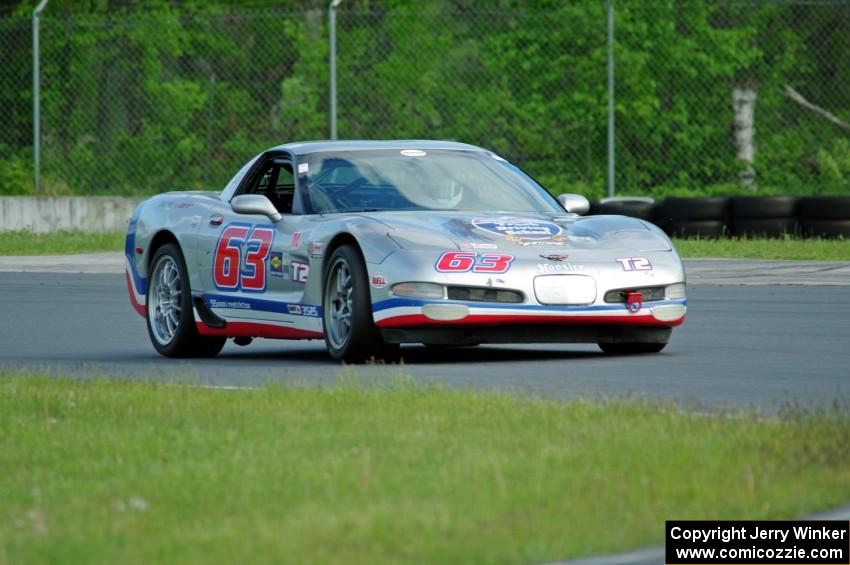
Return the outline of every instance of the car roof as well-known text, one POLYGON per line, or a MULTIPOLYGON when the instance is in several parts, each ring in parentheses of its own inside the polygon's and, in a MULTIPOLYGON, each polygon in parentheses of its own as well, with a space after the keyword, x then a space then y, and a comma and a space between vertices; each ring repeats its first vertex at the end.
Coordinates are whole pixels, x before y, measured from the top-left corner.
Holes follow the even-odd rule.
POLYGON ((429 140, 327 140, 323 141, 311 141, 290 143, 277 146, 268 150, 272 151, 277 150, 288 151, 295 155, 304 155, 317 152, 352 151, 361 150, 411 149, 434 150, 438 149, 449 150, 484 151, 484 149, 473 145, 451 141, 429 140))

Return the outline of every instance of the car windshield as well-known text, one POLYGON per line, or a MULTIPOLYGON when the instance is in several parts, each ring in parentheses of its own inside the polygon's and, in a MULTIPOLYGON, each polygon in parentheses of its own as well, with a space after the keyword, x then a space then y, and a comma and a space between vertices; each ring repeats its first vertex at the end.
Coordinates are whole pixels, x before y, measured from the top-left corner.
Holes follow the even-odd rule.
POLYGON ((557 201, 537 183, 514 165, 491 153, 470 151, 396 149, 392 150, 357 150, 345 152, 319 152, 306 155, 299 161, 298 172, 315 213, 333 213, 363 211, 446 210, 459 211, 494 211, 552 213, 563 213, 557 201))

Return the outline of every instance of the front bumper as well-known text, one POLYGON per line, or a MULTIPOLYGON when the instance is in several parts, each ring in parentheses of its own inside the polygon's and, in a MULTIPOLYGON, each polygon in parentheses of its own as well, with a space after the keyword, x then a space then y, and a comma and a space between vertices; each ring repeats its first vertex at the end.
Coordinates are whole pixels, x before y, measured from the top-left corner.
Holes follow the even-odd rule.
POLYGON ((440 300, 436 301, 404 298, 389 298, 373 305, 373 318, 379 328, 427 327, 436 326, 475 326, 512 325, 577 325, 673 327, 684 322, 688 300, 665 300, 642 303, 639 309, 632 310, 625 304, 611 304, 584 306, 551 306, 520 304, 494 304, 440 300))

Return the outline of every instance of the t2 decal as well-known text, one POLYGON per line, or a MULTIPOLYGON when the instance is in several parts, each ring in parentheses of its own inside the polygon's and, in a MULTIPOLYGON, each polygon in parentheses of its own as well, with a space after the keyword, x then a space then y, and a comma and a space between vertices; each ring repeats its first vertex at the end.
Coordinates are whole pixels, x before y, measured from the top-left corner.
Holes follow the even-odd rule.
POLYGON ((213 278, 215 286, 221 290, 242 290, 248 292, 265 292, 267 284, 266 268, 276 230, 270 227, 259 227, 243 224, 230 224, 223 230, 215 248, 213 263, 213 278))
POLYGON ((307 282, 309 277, 309 265, 305 263, 292 261, 291 263, 292 271, 292 281, 303 284, 307 282))
POLYGON ((620 258, 615 260, 620 264, 624 271, 647 271, 654 270, 649 260, 645 258, 635 257, 633 258, 620 258))
POLYGON ((499 274, 507 272, 515 257, 512 255, 493 253, 479 253, 463 251, 450 251, 442 254, 438 259, 435 268, 438 272, 450 273, 448 272, 467 272, 499 274))

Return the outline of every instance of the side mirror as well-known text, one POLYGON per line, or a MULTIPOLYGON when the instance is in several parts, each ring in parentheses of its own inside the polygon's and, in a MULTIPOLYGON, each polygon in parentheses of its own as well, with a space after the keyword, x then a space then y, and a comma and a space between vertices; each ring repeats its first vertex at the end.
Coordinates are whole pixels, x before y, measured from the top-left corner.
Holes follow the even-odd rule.
POLYGON ((582 215, 588 212, 590 205, 589 200, 584 196, 576 194, 563 194, 557 197, 558 200, 567 212, 582 215))
POLYGON ((280 221, 282 217, 270 200, 266 196, 255 194, 242 194, 234 197, 231 201, 231 207, 233 211, 239 214, 264 215, 274 222, 280 221))

